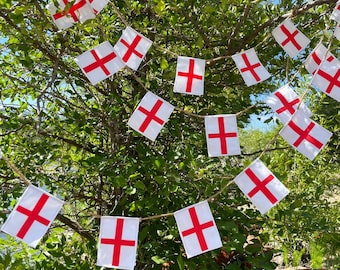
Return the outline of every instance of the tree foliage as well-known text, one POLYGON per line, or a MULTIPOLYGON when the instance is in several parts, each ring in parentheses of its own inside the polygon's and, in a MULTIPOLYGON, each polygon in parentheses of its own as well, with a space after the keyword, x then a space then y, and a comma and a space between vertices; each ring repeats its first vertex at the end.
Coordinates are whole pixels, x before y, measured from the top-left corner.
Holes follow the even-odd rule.
MULTIPOLYGON (((329 19, 336 0, 300 1, 175 1, 154 0, 150 1, 112 1, 96 18, 63 31, 58 31, 45 7, 48 1, 18 1, 0 0, 1 65, 0 74, 1 101, 0 122, 1 152, 15 164, 31 183, 46 189, 68 202, 37 249, 31 249, 9 237, 1 240, 0 264, 9 269, 95 269, 97 238, 101 215, 132 216, 143 217, 140 227, 136 269, 180 269, 232 269, 249 268, 274 269, 275 265, 270 261, 274 251, 264 247, 274 241, 289 247, 308 244, 322 239, 328 251, 339 255, 339 239, 336 230, 339 226, 338 203, 327 199, 339 189, 339 103, 311 89, 302 62, 321 39, 336 56, 339 43, 331 37, 336 23, 329 19), (260 98, 288 81, 303 93, 307 88, 306 100, 311 106, 316 121, 334 133, 327 147, 312 162, 293 150, 281 139, 275 136, 277 130, 267 133, 244 130, 241 139, 243 155, 221 158, 207 158, 203 118, 198 116, 243 112, 237 116, 240 130, 248 124, 250 114, 269 110, 260 104, 252 108, 254 98, 260 98), (185 256, 174 219, 170 217, 147 219, 157 215, 170 213, 210 197, 223 188, 253 160, 262 152, 261 159, 291 191, 289 197, 264 216, 260 215, 235 186, 231 185, 210 203, 223 243, 223 248, 188 260, 185 256), (126 68, 95 87, 91 85, 72 59, 106 40, 113 44, 117 42, 125 25, 121 16, 135 29, 153 41, 153 45, 138 71, 134 72, 126 68), (127 127, 127 121, 147 89, 176 105, 176 110, 155 142, 151 142, 127 127), (177 55, 189 56, 206 59, 205 94, 199 97, 175 94, 172 90, 176 67, 177 55), (311 40, 310 47, 293 59, 289 58, 271 36, 271 30, 290 14, 294 22, 311 40), (273 76, 267 81, 251 87, 246 87, 231 58, 232 54, 255 47, 261 61, 273 76), (276 138, 267 150, 263 152, 271 138, 276 138)), ((1 161, 0 220, 5 220, 26 186, 5 162, 1 161)))

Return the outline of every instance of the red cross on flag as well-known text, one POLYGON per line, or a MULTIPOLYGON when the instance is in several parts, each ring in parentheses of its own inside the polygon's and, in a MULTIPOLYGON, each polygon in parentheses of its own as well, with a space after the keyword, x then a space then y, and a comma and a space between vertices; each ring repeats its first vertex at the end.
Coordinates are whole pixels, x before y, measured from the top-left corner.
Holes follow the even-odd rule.
POLYGON ((115 52, 113 47, 107 40, 96 47, 86 52, 75 58, 75 62, 76 62, 93 85, 94 85, 101 81, 118 72, 124 65, 124 64, 115 52))
POLYGON ((101 217, 100 229, 97 258, 97 265, 110 268, 123 269, 134 269, 136 258, 139 224, 140 220, 139 218, 106 216, 101 217))
POLYGON ((127 27, 123 32, 121 37, 118 42, 114 45, 115 50, 121 58, 124 63, 133 70, 137 70, 139 66, 152 44, 152 41, 142 35, 130 27, 127 27))
POLYGON ((300 106, 299 109, 303 111, 306 115, 310 116, 311 112, 305 104, 301 100, 292 88, 287 84, 280 88, 269 96, 265 101, 271 108, 276 114, 281 121, 285 124, 290 120, 292 116, 295 112, 298 106, 300 106))
POLYGON ((129 120, 128 125, 135 130, 148 138, 153 141, 155 140, 162 128, 168 120, 171 114, 174 109, 174 106, 164 100, 151 92, 148 92, 143 98, 137 108, 132 115, 129 120))
POLYGON ((177 62, 176 76, 174 86, 174 92, 189 94, 194 95, 203 95, 204 87, 205 60, 194 58, 179 56, 177 62))
POLYGON ((289 191, 271 172, 260 160, 255 160, 252 164, 237 176, 234 181, 241 190, 243 192, 263 215, 285 197, 288 195, 289 191))
POLYGON ((92 8, 94 13, 97 14, 108 4, 109 0, 88 0, 92 8))
POLYGON ((318 68, 323 60, 325 60, 329 62, 336 61, 338 61, 334 56, 332 53, 330 53, 324 45, 320 43, 321 44, 317 45, 308 57, 304 63, 305 67, 310 74, 314 74, 315 72, 318 68), (326 58, 325 56, 326 54, 326 58))
POLYGON ((44 235, 62 207, 63 201, 44 191, 30 184, 27 188, 13 210, 8 217, 1 230, 9 234, 26 243, 33 248, 36 247, 40 240, 44 235))
POLYGON ((270 74, 265 68, 259 60, 255 51, 253 47, 251 49, 244 51, 244 52, 233 55, 232 58, 233 59, 241 74, 247 86, 250 86, 258 83, 263 81, 267 79, 271 76, 270 74))
POLYGON ((57 8, 52 1, 47 5, 47 9, 49 10, 51 15, 54 22, 61 31, 70 27, 75 23, 79 21, 83 23, 84 22, 89 19, 96 18, 92 8, 89 3, 85 0, 78 0, 74 1, 73 5, 69 7, 69 3, 72 3, 72 1, 64 0, 57 0, 59 7, 57 8))
POLYGON ((311 83, 313 85, 318 89, 339 102, 340 102, 340 63, 337 59, 337 61, 330 62, 332 63, 326 61, 322 63, 320 67, 317 71, 315 75, 313 77, 311 83))
POLYGON ((238 131, 237 126, 236 115, 216 115, 212 116, 205 116, 205 127, 207 144, 208 152, 209 157, 225 156, 230 155, 239 155, 241 154, 239 141, 238 136, 238 131))
POLYGON ((292 146, 301 153, 312 161, 325 145, 332 135, 332 133, 322 127, 313 121, 301 111, 299 109, 294 115, 290 121, 286 124, 280 132, 280 135, 292 146))
POLYGON ((290 19, 287 19, 284 21, 272 31, 272 33, 277 43, 287 52, 289 56, 293 58, 295 56, 305 48, 310 42, 310 41, 302 32, 298 30, 290 19))
POLYGON ((340 23, 340 2, 339 0, 336 4, 330 17, 337 22, 340 23))
POLYGON ((175 212, 174 215, 184 247, 186 252, 187 258, 190 258, 198 255, 221 247, 222 245, 221 239, 211 212, 209 205, 207 201, 203 201, 175 212))

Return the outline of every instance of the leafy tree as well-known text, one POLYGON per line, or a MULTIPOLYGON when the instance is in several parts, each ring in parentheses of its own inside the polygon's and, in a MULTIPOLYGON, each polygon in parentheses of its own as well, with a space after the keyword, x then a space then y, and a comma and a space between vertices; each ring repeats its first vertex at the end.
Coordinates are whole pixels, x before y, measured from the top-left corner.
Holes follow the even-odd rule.
POLYGON ((32 249, 10 237, 1 240, 0 264, 6 269, 95 269, 97 238, 101 215, 133 216, 142 217, 140 228, 136 269, 257 269, 274 269, 275 265, 270 261, 274 251, 265 246, 273 240, 288 245, 322 238, 335 256, 339 243, 335 229, 339 227, 339 214, 325 197, 328 190, 336 190, 339 178, 339 104, 306 86, 306 72, 302 67, 303 61, 320 40, 336 55, 338 46, 331 35, 336 23, 329 19, 336 0, 298 1, 165 1, 112 1, 96 18, 63 31, 58 31, 45 8, 48 1, 16 1, 0 0, 1 55, 0 84, 1 89, 0 140, 4 158, 0 163, 1 196, 0 219, 4 221, 25 188, 24 178, 67 201, 61 213, 37 248, 32 249), (205 142, 203 115, 237 113, 239 129, 243 128, 249 121, 249 114, 267 110, 260 104, 253 105, 253 100, 267 94, 288 81, 297 88, 309 89, 305 96, 311 105, 317 121, 335 134, 328 145, 312 163, 289 147, 276 136, 277 130, 269 134, 246 131, 241 142, 244 153, 240 156, 208 159, 205 142), (124 21, 155 42, 137 72, 127 68, 93 87, 72 59, 106 40, 115 45, 126 25, 124 21), (188 260, 185 255, 174 220, 171 215, 174 211, 208 198, 223 242, 223 248, 188 260), (289 197, 263 217, 231 182, 252 160, 259 156, 291 191, 289 197), (150 90, 176 106, 176 110, 155 142, 151 142, 128 128, 127 121, 146 90, 150 90), (207 60, 204 96, 198 97, 174 94, 172 90, 175 75, 177 55, 191 56, 207 60), (290 15, 297 25, 311 40, 310 46, 295 58, 290 60, 271 36, 272 29, 290 15), (267 81, 251 87, 246 87, 231 58, 233 54, 254 46, 261 61, 273 76, 267 81), (253 146, 252 137, 268 142, 253 146), (19 171, 10 167, 14 163, 19 171), (322 215, 315 215, 317 208, 322 215))

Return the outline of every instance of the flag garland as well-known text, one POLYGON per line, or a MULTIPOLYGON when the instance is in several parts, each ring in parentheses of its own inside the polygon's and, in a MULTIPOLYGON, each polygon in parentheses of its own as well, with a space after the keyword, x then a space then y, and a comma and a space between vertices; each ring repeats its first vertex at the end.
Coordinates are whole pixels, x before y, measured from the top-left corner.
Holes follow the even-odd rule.
MULTIPOLYGON (((281 183, 265 166, 261 161, 257 160, 233 180, 257 207, 262 214, 263 214, 285 197, 289 192, 281 183), (241 186, 247 181, 240 181, 246 177, 256 186, 252 188, 241 186), (271 203, 264 203, 264 198, 256 199, 257 194, 263 194, 266 200, 271 203)), ((331 136, 331 133, 320 126, 310 119, 308 111, 303 112, 303 110, 294 108, 289 119, 284 121, 286 124, 280 133, 290 144, 297 148, 302 144, 306 142, 315 146, 318 150, 312 149, 305 145, 303 149, 297 149, 302 153, 312 160, 324 146, 331 136), (293 139, 291 133, 295 133, 300 137, 293 139), (306 129, 303 128, 307 125, 306 129)), ((207 222, 200 222, 199 215, 196 210, 199 206, 206 207, 208 202, 202 202, 178 211, 174 213, 177 224, 181 223, 182 218, 179 217, 182 212, 188 211, 190 216, 193 227, 181 230, 178 224, 183 243, 186 236, 196 233, 201 251, 206 251, 222 246, 221 240, 218 241, 218 232, 209 208, 201 212, 207 212, 204 215, 209 217, 207 222), (211 249, 208 244, 203 244, 206 239, 201 231, 212 227, 216 230, 211 238, 215 243, 211 249)), ((121 59, 128 67, 137 70, 152 42, 131 28, 127 28, 123 33, 122 38, 115 44, 124 44, 126 52, 118 46, 117 51, 121 59), (130 38, 130 43, 123 38, 124 34, 126 39, 130 38), (139 42, 143 43, 140 47, 138 52, 139 42), (133 55, 134 59, 130 61, 133 55)), ((6 222, 11 223, 15 212, 26 212, 27 216, 28 221, 31 214, 35 218, 30 221, 31 226, 36 220, 44 225, 46 230, 59 211, 62 205, 62 201, 58 200, 48 193, 47 194, 33 186, 29 186, 23 196, 22 201, 28 189, 36 189, 43 194, 39 198, 37 203, 31 211, 18 204, 9 217, 6 222), (57 201, 50 212, 51 216, 49 220, 45 219, 39 215, 46 203, 51 198, 57 201)), ((173 106, 150 92, 148 92, 142 100, 137 110, 142 112, 146 115, 142 125, 143 126, 149 115, 144 112, 153 113, 151 120, 147 120, 148 124, 144 130, 145 131, 153 120, 158 118, 161 126, 158 130, 150 135, 142 134, 154 140, 157 136, 161 128, 168 119, 174 108, 173 106), (164 102, 168 107, 164 113, 164 120, 156 116, 158 111, 162 106, 164 102), (156 101, 148 112, 142 105, 143 99, 146 105, 151 100, 156 101)), ((323 62, 310 73, 315 73, 312 82, 316 86, 322 91, 339 101, 339 66, 331 64, 327 56, 327 61, 323 62), (317 83, 321 76, 328 81, 326 89, 322 88, 325 84, 317 83)), ((134 220, 136 229, 130 229, 135 236, 126 241, 127 246, 136 246, 139 220, 138 218, 114 217, 102 217, 103 230, 101 226, 101 233, 105 231, 105 219, 116 221, 115 238, 109 239, 100 235, 100 245, 109 245, 117 240, 121 245, 123 241, 123 224, 129 220, 134 220)), ((114 247, 112 261, 110 266, 105 259, 98 259, 98 265, 110 267, 114 266, 123 269, 133 269, 132 261, 135 261, 135 257, 127 262, 128 263, 120 266, 120 260, 116 258, 114 254, 119 248, 114 247)), ((302 43, 300 52, 310 42, 305 39, 300 37, 299 41, 295 40, 283 41, 280 45, 284 47, 283 43, 287 44, 290 42, 298 49, 296 44, 302 43)), ((292 39, 293 37, 299 36, 300 32, 296 33, 296 29, 288 33, 290 25, 288 25, 284 22, 285 27, 280 26, 280 30, 292 39)), ((302 104, 300 99, 298 102, 286 100, 285 106, 289 105, 286 110, 293 110, 294 105, 298 104, 302 104)), ((190 251, 185 247, 189 257, 195 256, 201 253, 196 250, 190 251)), ((34 241, 27 241, 30 245, 34 247, 42 236, 35 236, 34 241)), ((287 49, 287 52, 292 58, 298 53, 291 49, 287 49)), ((96 78, 89 78, 91 83, 95 84, 101 81, 96 78)), ((10 234, 7 227, 10 225, 5 223, 2 229, 10 234)), ((18 233, 17 237, 21 239, 25 237, 25 233, 18 233)), ((102 60, 89 50, 95 60, 102 60)), ((77 59, 79 65, 83 70, 88 66, 80 65, 79 56, 77 59)), ((101 65, 97 64, 105 71, 106 62, 101 65)), ((250 63, 248 57, 242 57, 241 53, 242 59, 250 63)), ((256 79, 255 73, 249 70, 250 74, 256 79)), ((104 254, 98 250, 98 258, 104 254)), ((83 1, 76 1, 75 3, 80 5, 83 1)), ((213 116, 218 119, 226 116, 213 116)), ((93 6, 93 12, 98 13, 101 9, 98 12, 93 6)), ((283 99, 279 99, 283 105, 283 99)), ((105 252, 104 257, 107 256, 107 252, 105 252)), ((29 227, 27 224, 22 227, 29 227)), ((130 119, 132 123, 133 115, 130 119)), ((38 197, 35 193, 33 197, 38 197)), ((89 2, 97 2, 93 0, 89 2)), ((208 115, 205 119, 209 119, 208 115)), ((247 68, 251 67, 248 64, 247 68)), ((76 18, 80 21, 82 19, 76 18)), ((28 228, 26 233, 30 230, 28 228)), ((75 20, 71 15, 72 19, 75 20)))

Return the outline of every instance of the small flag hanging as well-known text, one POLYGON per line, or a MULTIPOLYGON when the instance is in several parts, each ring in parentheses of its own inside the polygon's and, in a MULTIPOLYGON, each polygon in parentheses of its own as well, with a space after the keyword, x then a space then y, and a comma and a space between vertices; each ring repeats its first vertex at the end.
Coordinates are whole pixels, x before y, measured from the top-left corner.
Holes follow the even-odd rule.
POLYGON ((143 98, 137 108, 133 113, 128 122, 128 125, 135 130, 148 138, 153 141, 155 140, 163 126, 164 126, 171 114, 174 109, 174 106, 164 100, 151 92, 148 92, 143 98))
POLYGON ((336 4, 330 17, 331 19, 336 21, 336 22, 340 23, 340 2, 339 0, 336 4))
POLYGON ((281 121, 285 124, 290 120, 292 116, 295 112, 298 106, 300 111, 301 109, 306 115, 310 116, 311 112, 305 104, 301 100, 291 87, 287 84, 280 88, 269 96, 265 101, 271 108, 276 114, 281 121))
POLYGON ((286 124, 280 132, 280 135, 292 146, 301 153, 312 161, 325 145, 332 135, 332 133, 322 127, 313 121, 301 111, 299 109, 294 115, 290 121, 286 124))
POLYGON ((312 79, 311 84, 318 88, 318 89, 339 102, 340 102, 340 62, 337 60, 331 63, 326 61, 322 63, 316 74, 314 75, 312 79))
POLYGON ((176 92, 194 95, 203 95, 204 87, 205 60, 194 58, 179 56, 177 62, 176 76, 174 86, 174 92, 176 92))
POLYGON ((108 4, 109 0, 88 0, 93 10, 94 14, 97 14, 108 4))
POLYGON ((54 22, 59 29, 62 30, 66 29, 70 27, 75 23, 79 21, 83 23, 84 22, 89 19, 95 18, 95 15, 91 6, 87 2, 86 0, 76 0, 69 8, 69 6, 72 1, 64 0, 57 0, 59 7, 56 7, 53 2, 50 3, 46 6, 50 13, 54 22))
POLYGON ((124 63, 133 70, 137 70, 139 66, 152 44, 152 41, 142 35, 130 27, 127 27, 123 32, 121 37, 114 47, 115 50, 121 58, 124 63))
POLYGON ((125 269, 134 269, 136 261, 136 256, 140 218, 106 216, 102 216, 101 218, 99 239, 97 255, 97 265, 110 268, 125 269))
POLYGON ((332 53, 330 53, 324 45, 320 43, 321 44, 317 45, 308 57, 304 63, 305 67, 310 74, 314 74, 315 72, 318 68, 323 60, 325 60, 329 62, 336 61, 338 61, 337 60, 332 53), (326 54, 326 58, 325 56, 326 54))
POLYGON ((44 191, 30 184, 27 188, 11 213, 3 225, 1 230, 9 234, 26 243, 31 247, 35 248, 48 229, 60 210, 64 202, 45 191, 44 191))
POLYGON ((188 207, 175 212, 174 215, 184 247, 186 252, 187 258, 190 258, 198 255, 221 247, 222 245, 218 230, 211 212, 209 205, 207 201, 204 201, 188 207))
POLYGON ((255 51, 254 48, 249 49, 249 50, 233 55, 232 58, 237 66, 247 86, 250 86, 258 83, 263 81, 267 79, 271 76, 270 74, 265 68, 259 60, 255 51))
POLYGON ((116 54, 112 45, 107 41, 105 41, 93 49, 86 52, 75 58, 75 62, 76 62, 93 85, 94 85, 119 71, 124 65, 120 58, 116 54))
POLYGON ((295 57, 298 53, 302 51, 310 42, 310 40, 300 31, 296 28, 292 21, 289 18, 285 20, 271 32, 277 42, 288 54, 291 58, 295 57))
POLYGON ((285 197, 288 195, 289 191, 271 172, 260 160, 255 160, 252 164, 237 176, 234 181, 241 190, 243 192, 263 215, 285 197))
POLYGON ((208 152, 209 157, 223 156, 232 155, 240 155, 241 153, 239 141, 238 136, 238 131, 237 126, 236 115, 217 115, 213 116, 205 116, 205 124, 206 136, 208 152))

